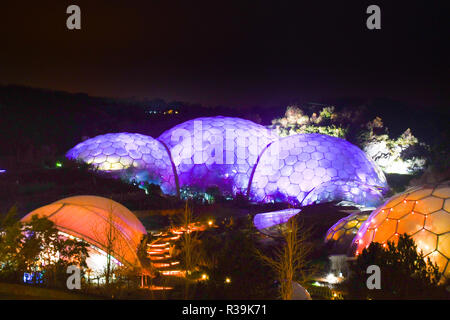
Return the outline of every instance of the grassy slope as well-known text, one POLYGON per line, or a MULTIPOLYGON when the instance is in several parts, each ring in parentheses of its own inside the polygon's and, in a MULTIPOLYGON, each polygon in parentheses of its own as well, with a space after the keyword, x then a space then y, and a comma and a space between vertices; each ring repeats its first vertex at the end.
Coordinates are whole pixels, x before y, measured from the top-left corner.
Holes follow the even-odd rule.
POLYGON ((94 298, 89 296, 63 291, 51 289, 41 288, 24 285, 4 283, 0 283, 0 300, 89 300, 94 298))

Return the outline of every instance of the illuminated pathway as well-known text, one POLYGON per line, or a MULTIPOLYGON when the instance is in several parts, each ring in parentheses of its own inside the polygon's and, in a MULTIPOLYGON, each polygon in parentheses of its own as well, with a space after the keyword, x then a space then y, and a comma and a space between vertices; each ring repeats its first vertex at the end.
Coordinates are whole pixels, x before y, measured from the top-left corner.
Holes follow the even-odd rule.
MULTIPOLYGON (((185 271, 179 268, 180 263, 181 262, 173 258, 173 252, 175 248, 175 243, 186 230, 184 227, 178 227, 167 230, 154 235, 157 239, 148 245, 147 252, 148 256, 151 261, 154 268, 159 271, 162 277, 157 281, 160 282, 165 283, 176 278, 185 278, 185 271)), ((205 231, 206 225, 192 224, 189 228, 190 231, 205 231)), ((153 290, 172 290, 174 287, 166 286, 159 286, 153 285, 146 288, 153 290)))

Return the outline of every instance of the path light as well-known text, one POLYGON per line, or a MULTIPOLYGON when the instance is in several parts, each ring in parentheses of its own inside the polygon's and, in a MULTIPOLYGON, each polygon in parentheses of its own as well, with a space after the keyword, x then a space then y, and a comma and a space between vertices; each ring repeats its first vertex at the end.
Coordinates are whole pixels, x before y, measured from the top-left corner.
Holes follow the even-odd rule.
POLYGON ((326 278, 326 281, 329 283, 334 284, 338 282, 338 278, 334 275, 335 274, 329 273, 326 278))

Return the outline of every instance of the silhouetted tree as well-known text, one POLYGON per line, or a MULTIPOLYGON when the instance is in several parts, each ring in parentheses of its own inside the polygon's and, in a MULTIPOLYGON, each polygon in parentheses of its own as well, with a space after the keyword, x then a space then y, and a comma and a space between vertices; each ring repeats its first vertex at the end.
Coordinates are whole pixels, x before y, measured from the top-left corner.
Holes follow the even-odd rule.
POLYGON ((445 290, 443 286, 439 286, 441 275, 436 264, 433 264, 429 258, 424 259, 423 253, 418 252, 417 246, 412 238, 405 234, 399 237, 397 245, 393 242, 388 242, 387 247, 383 247, 380 243, 372 242, 367 249, 363 250, 356 260, 350 267, 350 277, 341 285, 346 293, 346 298, 355 299, 433 299, 445 297, 445 290), (380 267, 381 275, 381 289, 376 289, 368 290, 366 282, 370 274, 367 274, 367 267, 371 265, 376 265, 380 267))

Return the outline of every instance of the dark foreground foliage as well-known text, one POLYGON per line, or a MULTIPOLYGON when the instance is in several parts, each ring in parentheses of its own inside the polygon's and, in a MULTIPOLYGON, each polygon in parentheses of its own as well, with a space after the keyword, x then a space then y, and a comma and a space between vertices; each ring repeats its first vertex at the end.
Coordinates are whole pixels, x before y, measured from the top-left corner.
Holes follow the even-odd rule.
POLYGON ((411 237, 405 234, 400 236, 397 245, 393 242, 389 242, 385 249, 381 244, 374 242, 360 254, 354 263, 350 267, 351 272, 349 278, 343 283, 343 288, 346 292, 346 298, 351 299, 392 299, 396 300, 403 299, 446 299, 450 298, 441 279, 441 275, 436 264, 433 264, 429 258, 424 259, 423 254, 417 251, 417 246, 411 237), (370 274, 367 273, 367 268, 372 265, 379 266, 381 273, 381 289, 368 289, 366 282, 370 274))

